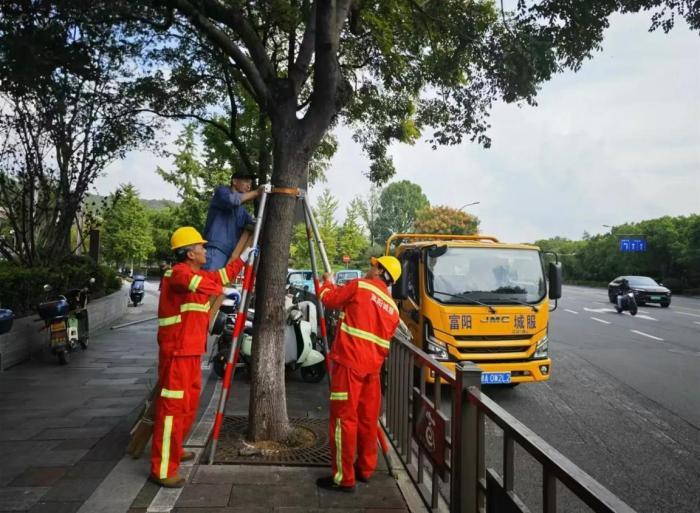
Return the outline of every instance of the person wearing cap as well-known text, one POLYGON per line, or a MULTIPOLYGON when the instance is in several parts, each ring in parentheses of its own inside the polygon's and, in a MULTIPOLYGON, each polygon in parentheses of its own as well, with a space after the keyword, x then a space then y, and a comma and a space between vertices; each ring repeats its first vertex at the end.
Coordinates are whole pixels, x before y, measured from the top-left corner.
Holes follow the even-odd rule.
POLYGON ((335 287, 328 272, 323 275, 323 285, 318 294, 325 308, 342 311, 334 342, 328 356, 331 380, 329 433, 332 469, 332 475, 317 479, 317 485, 325 489, 347 492, 354 491, 356 479, 365 482, 370 479, 377 466, 377 427, 381 404, 380 371, 383 363, 389 352, 390 342, 399 323, 398 310, 388 288, 398 280, 401 274, 401 265, 393 255, 371 259, 372 266, 364 278, 353 280, 342 286, 335 287))
POLYGON ((258 197, 262 193, 263 187, 251 191, 252 183, 254 176, 247 172, 240 172, 231 176, 231 182, 229 186, 223 185, 216 187, 209 206, 204 231, 204 235, 207 240, 207 261, 203 268, 210 270, 216 270, 225 266, 229 259, 240 237, 243 228, 248 224, 254 224, 254 219, 242 204, 258 197))
POLYGON ((222 294, 223 288, 238 275, 251 253, 256 252, 258 248, 247 248, 239 258, 217 271, 202 271, 207 251, 204 246, 207 242, 194 227, 180 227, 171 236, 171 246, 177 264, 164 272, 158 308, 158 329, 159 359, 158 378, 161 392, 156 396, 150 474, 149 479, 162 486, 175 488, 183 486, 185 481, 178 473, 180 461, 194 458, 193 452, 183 452, 183 441, 192 426, 197 412, 201 387, 201 374, 200 365, 201 355, 205 353, 209 319, 210 297, 222 294))

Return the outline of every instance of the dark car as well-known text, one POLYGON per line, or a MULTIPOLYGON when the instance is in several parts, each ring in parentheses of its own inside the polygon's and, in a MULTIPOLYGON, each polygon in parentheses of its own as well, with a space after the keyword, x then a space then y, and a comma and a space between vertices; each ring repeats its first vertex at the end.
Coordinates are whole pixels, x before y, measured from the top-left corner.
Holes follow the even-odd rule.
POLYGON ((615 303, 619 291, 619 287, 623 279, 627 279, 629 283, 629 287, 633 292, 638 305, 643 305, 647 303, 655 303, 659 304, 663 307, 668 307, 671 302, 671 291, 651 278, 643 276, 619 276, 609 283, 608 288, 608 293, 610 302, 615 303))

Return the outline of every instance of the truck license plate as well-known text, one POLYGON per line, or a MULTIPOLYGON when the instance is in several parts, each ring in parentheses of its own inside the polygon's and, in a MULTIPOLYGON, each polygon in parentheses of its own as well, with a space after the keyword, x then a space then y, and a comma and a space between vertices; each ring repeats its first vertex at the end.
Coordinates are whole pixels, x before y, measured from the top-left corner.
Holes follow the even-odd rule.
POLYGON ((659 301, 661 300, 661 296, 650 296, 650 299, 653 301, 659 301))
POLYGON ((506 384, 511 383, 511 376, 510 372, 495 373, 493 372, 482 372, 481 377, 481 384, 506 384))

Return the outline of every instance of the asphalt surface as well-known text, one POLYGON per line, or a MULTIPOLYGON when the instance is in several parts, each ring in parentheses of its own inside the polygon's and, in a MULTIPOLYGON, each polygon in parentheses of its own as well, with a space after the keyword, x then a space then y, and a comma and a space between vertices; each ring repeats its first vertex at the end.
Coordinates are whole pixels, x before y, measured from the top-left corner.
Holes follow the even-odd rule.
MULTIPOLYGON (((564 296, 553 315, 550 330, 550 351, 553 361, 553 373, 549 382, 525 385, 512 389, 485 387, 486 393, 527 426, 640 513, 700 512, 700 299, 674 297, 670 308, 651 306, 641 307, 636 317, 615 312, 605 290, 581 287, 564 287, 564 296)), ((518 467, 515 489, 535 511, 540 507, 541 474, 534 462, 515 454, 518 467)), ((488 449, 487 464, 500 471, 500 430, 490 424, 487 428, 488 449)), ((560 499, 564 511, 590 511, 576 505, 561 486, 560 499)))

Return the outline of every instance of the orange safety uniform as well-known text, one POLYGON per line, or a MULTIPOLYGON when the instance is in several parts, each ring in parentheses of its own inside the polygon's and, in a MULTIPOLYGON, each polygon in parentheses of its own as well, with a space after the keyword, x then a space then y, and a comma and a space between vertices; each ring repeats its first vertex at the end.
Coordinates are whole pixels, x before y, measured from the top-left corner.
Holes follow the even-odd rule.
POLYGON ((399 323, 398 310, 384 282, 379 278, 367 279, 352 280, 340 288, 328 283, 321 288, 319 296, 324 306, 329 309, 342 310, 341 319, 336 330, 336 336, 328 357, 333 364, 331 371, 330 417, 329 433, 333 479, 338 486, 355 486, 355 458, 358 472, 367 480, 372 475, 377 466, 377 427, 381 404, 380 372, 383 362, 389 353, 390 341, 399 323))
POLYGON ((161 391, 156 400, 151 461, 151 475, 161 480, 177 474, 184 440, 194 421, 198 407, 201 388, 201 355, 205 353, 209 321, 210 297, 222 294, 224 286, 228 284, 238 275, 244 264, 238 259, 217 271, 195 270, 186 263, 177 263, 172 269, 165 272, 162 281, 158 312, 159 380, 161 391))

